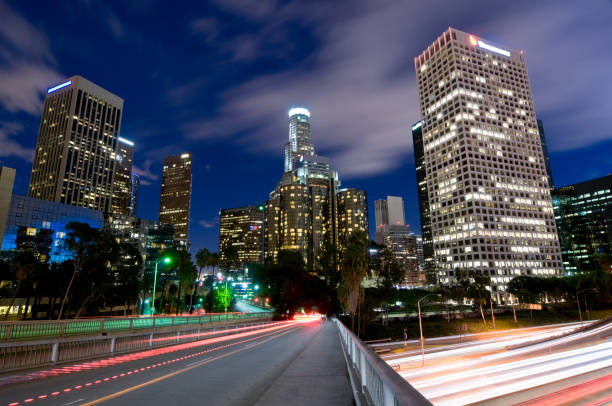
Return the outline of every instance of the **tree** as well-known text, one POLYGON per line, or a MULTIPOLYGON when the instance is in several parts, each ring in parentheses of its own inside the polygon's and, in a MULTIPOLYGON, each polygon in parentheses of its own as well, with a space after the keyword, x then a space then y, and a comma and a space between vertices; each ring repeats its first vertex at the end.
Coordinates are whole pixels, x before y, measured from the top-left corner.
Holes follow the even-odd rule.
MULTIPOLYGON (((200 280, 202 276, 202 272, 205 267, 211 265, 211 259, 212 255, 210 251, 206 248, 202 248, 195 255, 196 259, 196 263, 199 269, 198 275, 197 276, 197 280, 200 280)), ((190 300, 190 308, 189 310, 190 314, 193 313, 194 303, 193 305, 193 300, 197 292, 197 288, 198 284, 196 282, 194 285, 192 294, 190 300)))
POLYGON ((355 328, 355 315, 358 309, 361 297, 361 282, 368 272, 369 261, 367 251, 369 243, 369 239, 366 233, 362 229, 352 233, 349 237, 345 248, 342 253, 341 279, 339 289, 340 300, 343 304, 346 310, 351 316, 351 330, 355 328))
POLYGON ((127 315, 127 310, 131 302, 136 303, 140 291, 143 284, 141 272, 143 259, 138 249, 133 245, 123 242, 120 246, 120 259, 118 264, 116 264, 114 286, 112 290, 114 293, 114 303, 124 305, 124 315, 127 315))
POLYGON ((491 300, 491 292, 485 288, 490 287, 490 277, 478 271, 461 271, 457 271, 457 277, 458 283, 465 293, 466 297, 472 300, 474 304, 477 304, 483 320, 483 324, 486 324, 486 322, 482 306, 487 304, 488 300, 491 300))
POLYGON ((393 286, 398 284, 404 279, 404 271, 394 254, 389 247, 385 246, 379 251, 374 263, 374 270, 376 274, 376 281, 379 288, 381 288, 384 293, 389 294, 393 291, 393 286))
POLYGON ((28 279, 34 270, 40 263, 34 254, 30 251, 25 251, 17 254, 10 264, 10 270, 15 274, 16 286, 9 305, 5 315, 5 320, 8 320, 10 310, 13 306, 22 284, 28 279))
POLYGON ((88 290, 77 312, 77 316, 86 308, 89 303, 95 299, 104 287, 108 287, 108 273, 110 269, 110 264, 117 262, 120 253, 119 246, 115 239, 111 234, 95 229, 84 223, 70 222, 66 227, 68 233, 64 243, 66 248, 72 255, 73 271, 63 297, 58 315, 58 321, 61 318, 73 284, 78 275, 89 273, 89 283, 85 283, 83 287, 88 290))

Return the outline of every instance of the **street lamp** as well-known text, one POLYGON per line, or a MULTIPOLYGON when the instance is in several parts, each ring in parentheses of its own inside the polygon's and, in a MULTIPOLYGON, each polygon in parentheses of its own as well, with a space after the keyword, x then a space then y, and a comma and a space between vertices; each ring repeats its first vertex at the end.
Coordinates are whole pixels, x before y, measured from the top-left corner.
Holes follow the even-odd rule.
POLYGON ((155 315, 155 304, 156 288, 156 284, 158 268, 158 263, 162 262, 166 264, 170 264, 173 260, 169 257, 165 257, 161 259, 156 261, 155 264, 154 280, 153 293, 151 309, 152 315, 155 315))
POLYGON ((422 301, 429 296, 435 295, 433 296, 442 297, 440 296, 442 295, 438 294, 431 293, 424 296, 420 299, 417 302, 418 312, 419 322, 420 334, 420 338, 422 354, 422 366, 424 366, 424 340, 422 328, 421 313, 420 306, 420 302, 422 301))

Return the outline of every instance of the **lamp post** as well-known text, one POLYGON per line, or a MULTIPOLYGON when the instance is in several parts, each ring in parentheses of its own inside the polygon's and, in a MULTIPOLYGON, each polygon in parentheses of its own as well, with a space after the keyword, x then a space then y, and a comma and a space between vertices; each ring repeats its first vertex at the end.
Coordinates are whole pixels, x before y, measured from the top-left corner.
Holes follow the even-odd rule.
POLYGON ((422 354, 422 366, 424 366, 424 340, 422 328, 421 313, 420 306, 420 302, 422 301, 429 296, 435 295, 436 296, 441 297, 441 295, 439 294, 435 294, 431 293, 424 296, 420 299, 417 301, 418 313, 419 320, 420 338, 422 354))
POLYGON ((169 257, 165 257, 160 260, 156 260, 155 264, 154 281, 153 292, 151 310, 152 315, 155 315, 155 306, 156 286, 157 275, 158 269, 158 265, 160 262, 164 262, 166 264, 170 264, 171 262, 171 258, 169 257))

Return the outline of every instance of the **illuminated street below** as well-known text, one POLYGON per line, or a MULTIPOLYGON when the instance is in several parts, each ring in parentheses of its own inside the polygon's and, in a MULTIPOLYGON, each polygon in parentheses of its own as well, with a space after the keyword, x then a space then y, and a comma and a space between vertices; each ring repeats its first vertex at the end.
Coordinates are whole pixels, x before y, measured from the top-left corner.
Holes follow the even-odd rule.
MULTIPOLYGON (((422 360, 418 342, 410 341, 404 352, 395 352, 382 356, 405 379, 435 405, 492 404, 514 404, 522 402, 541 405, 580 404, 584 396, 590 396, 594 402, 612 396, 612 324, 590 327, 583 331, 565 336, 560 336, 580 328, 580 323, 568 324, 511 330, 466 336, 462 343, 458 343, 458 337, 442 337, 426 340, 425 367, 421 367, 422 360), (564 395, 555 397, 558 391, 564 395), (547 399, 556 399, 552 404, 547 399)), ((384 343, 373 347, 384 347, 384 343)))

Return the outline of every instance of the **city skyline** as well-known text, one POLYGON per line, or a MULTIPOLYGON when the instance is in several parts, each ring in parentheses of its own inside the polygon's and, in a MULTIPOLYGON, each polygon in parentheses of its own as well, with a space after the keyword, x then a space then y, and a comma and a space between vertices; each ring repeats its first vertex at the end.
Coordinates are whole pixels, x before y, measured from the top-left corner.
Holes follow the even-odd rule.
MULTIPOLYGON (((188 150, 194 151, 194 176, 191 232, 193 247, 217 249, 218 209, 263 202, 282 165, 282 150, 277 147, 286 141, 286 110, 291 107, 305 104, 317 118, 313 123, 313 140, 320 154, 328 156, 346 184, 368 191, 370 223, 375 224, 373 201, 391 195, 404 197, 407 221, 415 233, 420 231, 410 125, 419 119, 416 86, 411 59, 449 25, 525 51, 538 117, 544 120, 556 187, 606 175, 610 167, 610 133, 601 131, 606 124, 602 112, 611 107, 599 95, 610 89, 610 81, 599 70, 607 61, 579 54, 580 67, 586 74, 566 90, 567 99, 559 100, 556 78, 564 72, 563 41, 569 37, 556 35, 566 27, 589 19, 591 28, 572 29, 572 40, 591 44, 574 52, 606 54, 587 40, 609 28, 601 25, 604 3, 582 11, 567 4, 551 7, 552 3, 527 10, 530 19, 543 22, 548 14, 559 17, 540 26, 541 36, 527 30, 515 30, 510 21, 522 12, 510 7, 495 11, 479 2, 473 4, 499 24, 483 24, 462 12, 436 16, 426 11, 428 26, 399 50, 395 31, 377 35, 375 39, 390 41, 382 56, 388 59, 384 65, 366 65, 373 71, 355 71, 357 77, 329 87, 337 73, 332 69, 337 61, 323 59, 332 45, 340 47, 348 59, 371 55, 375 46, 358 36, 364 53, 360 54, 330 31, 321 32, 315 21, 303 22, 302 32, 287 32, 282 41, 293 45, 286 55, 252 52, 264 49, 256 42, 251 50, 230 47, 237 27, 221 30, 221 23, 236 18, 255 26, 257 34, 275 14, 265 10, 245 14, 230 3, 193 11, 193 18, 179 20, 184 26, 177 36, 189 39, 185 57, 202 52, 237 71, 220 74, 212 69, 199 74, 187 71, 171 75, 164 64, 136 64, 129 60, 113 69, 97 66, 89 49, 105 41, 116 42, 122 55, 142 38, 134 53, 141 56, 155 49, 141 37, 152 32, 136 24, 136 15, 160 16, 163 12, 157 7, 123 10, 116 6, 70 6, 71 10, 24 10, 15 5, 0 4, 0 10, 11 17, 11 26, 0 30, 2 40, 13 59, 0 74, 4 89, 0 93, 0 157, 5 165, 16 168, 15 193, 26 194, 45 90, 73 75, 81 75, 126 100, 120 134, 135 143, 134 164, 141 177, 141 197, 137 217, 153 220, 157 218, 163 156, 188 150), (108 16, 104 33, 87 41, 79 38, 74 49, 66 49, 64 41, 81 28, 59 28, 50 21, 60 12, 86 17, 99 11, 108 16), (215 100, 189 107, 201 91, 210 88, 215 100), (380 106, 366 99, 362 107, 354 99, 369 94, 385 96, 380 106), (320 97, 344 88, 352 91, 326 100, 320 97), (289 84, 294 72, 303 73, 301 85, 289 84), (359 129, 360 117, 366 113, 373 123, 359 129), (12 37, 11 33, 30 32, 35 40, 12 37), (209 79, 223 79, 220 86, 210 87, 209 79), (578 107, 576 100, 586 100, 586 110, 578 107), (562 72, 545 76, 551 66, 562 72), (241 185, 240 196, 230 189, 237 184, 241 185), (207 41, 229 46, 224 51, 207 41), (242 91, 245 102, 235 101, 242 91), (567 160, 583 171, 574 171, 567 160), (312 64, 308 72, 299 66, 312 64), (284 90, 272 92, 273 85, 284 90), (386 79, 395 83, 385 87, 386 79), (587 101, 582 95, 591 92, 587 101)), ((381 26, 399 6, 387 6, 376 12, 361 4, 351 14, 335 22, 341 34, 360 27, 360 16, 367 15, 367 22, 381 26)), ((296 17, 284 11, 275 30, 283 31, 296 17)), ((313 4, 313 14, 327 20, 333 19, 327 8, 313 4)), ((154 52, 171 55, 171 37, 162 41, 154 52)))

